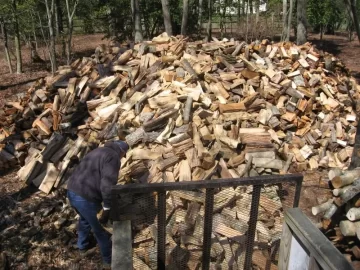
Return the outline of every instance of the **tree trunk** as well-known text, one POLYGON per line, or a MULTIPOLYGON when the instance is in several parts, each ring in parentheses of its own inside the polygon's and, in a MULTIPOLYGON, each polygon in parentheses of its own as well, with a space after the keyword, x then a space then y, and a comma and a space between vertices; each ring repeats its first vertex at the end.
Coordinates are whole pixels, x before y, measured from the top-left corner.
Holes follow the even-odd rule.
POLYGON ((239 29, 240 23, 241 14, 240 16, 241 13, 241 2, 240 0, 238 1, 237 10, 237 25, 239 26, 237 26, 239 29))
POLYGON ((198 15, 198 30, 201 35, 202 29, 202 14, 203 8, 202 10, 203 4, 203 0, 199 0, 198 15))
POLYGON ((170 15, 169 4, 168 0, 161 0, 162 6, 163 15, 164 19, 164 24, 166 33, 170 36, 173 35, 172 30, 171 17, 170 15))
POLYGON ((287 0, 283 0, 283 19, 282 17, 283 23, 283 31, 281 41, 285 41, 287 37, 288 26, 287 25, 288 11, 287 4, 287 0))
MULTIPOLYGON (((293 13, 293 6, 294 0, 290 0, 290 5, 288 15, 288 19, 286 33, 285 41, 289 41, 290 40, 291 32, 292 19, 293 13)), ((302 1, 304 0, 300 0, 298 1, 302 1)))
POLYGON ((322 24, 320 26, 320 41, 324 40, 323 39, 323 36, 324 28, 322 24))
POLYGON ((283 0, 283 16, 282 18, 284 27, 287 23, 287 0, 283 0))
POLYGON ((7 61, 9 69, 9 71, 12 75, 13 71, 11 61, 9 53, 8 44, 7 30, 6 27, 5 22, 2 21, 1 24, 1 31, 3 35, 4 43, 4 48, 7 61))
POLYGON ((207 34, 207 41, 210 42, 212 35, 212 0, 208 0, 208 17, 207 34))
POLYGON ((304 44, 307 40, 306 21, 306 0, 298 0, 297 3, 297 44, 300 45, 304 44))
POLYGON ((188 14, 189 12, 189 0, 183 0, 183 10, 182 19, 181 30, 181 34, 185 36, 187 33, 188 14))
POLYGON ((35 17, 32 12, 30 13, 31 17, 32 31, 33 38, 33 42, 35 42, 35 49, 37 52, 38 48, 38 45, 36 32, 35 21, 35 17))
POLYGON ((60 34, 59 25, 59 18, 60 20, 59 16, 58 9, 59 8, 58 4, 58 0, 56 0, 55 5, 55 34, 57 38, 60 34))
POLYGON ((56 28, 57 34, 59 34, 63 33, 64 29, 63 28, 63 15, 62 8, 60 2, 60 0, 56 0, 55 4, 56 10, 55 9, 56 15, 56 28))
POLYGON ((134 36, 135 43, 138 43, 143 41, 142 29, 141 22, 141 17, 139 5, 139 0, 131 0, 131 5, 133 18, 134 36))
POLYGON ((12 0, 13 17, 14 23, 14 37, 16 53, 16 69, 18 74, 22 73, 22 60, 21 51, 20 36, 18 23, 17 10, 16 0, 12 0))
POLYGON ((48 21, 49 34, 50 42, 49 50, 51 66, 52 74, 54 74, 55 73, 57 68, 56 57, 56 49, 55 45, 56 45, 55 41, 54 20, 54 0, 51 0, 50 6, 49 7, 49 2, 50 0, 45 0, 46 9, 48 21))
MULTIPOLYGON (((147 39, 150 39, 150 32, 151 24, 147 15, 148 14, 144 14, 144 12, 141 12, 142 18, 144 22, 144 27, 145 35, 147 39)), ((147 10, 147 1, 145 0, 141 0, 141 4, 144 10, 147 10)), ((156 23, 155 21, 154 24, 156 23)))
POLYGON ((350 43, 352 40, 352 35, 353 29, 352 25, 353 25, 352 21, 349 21, 348 24, 348 36, 350 43))
POLYGON ((255 2, 256 14, 256 24, 260 23, 259 22, 260 12, 260 0, 256 0, 255 2))
POLYGON ((66 0, 66 6, 68 21, 68 33, 67 48, 66 52, 67 56, 67 65, 70 65, 71 61, 71 57, 72 47, 71 49, 72 43, 73 25, 73 21, 77 6, 79 2, 79 0, 75 0, 74 3, 72 10, 71 9, 69 4, 69 0, 66 0))
POLYGON ((220 11, 220 33, 222 39, 224 35, 224 19, 225 9, 224 11, 225 7, 225 3, 224 6, 220 6, 219 13, 220 11))
POLYGON ((350 13, 351 19, 352 17, 353 24, 355 27, 356 32, 358 37, 358 39, 360 44, 360 29, 359 20, 357 14, 356 5, 356 1, 354 0, 345 0, 345 2, 348 8, 351 12, 350 13))
POLYGON ((250 4, 249 0, 247 0, 246 15, 246 34, 245 41, 248 42, 249 26, 249 22, 250 4))
POLYGON ((70 65, 71 61, 72 44, 72 38, 73 28, 73 24, 72 20, 71 23, 69 20, 68 25, 68 32, 69 30, 68 36, 66 53, 67 59, 67 65, 70 65))

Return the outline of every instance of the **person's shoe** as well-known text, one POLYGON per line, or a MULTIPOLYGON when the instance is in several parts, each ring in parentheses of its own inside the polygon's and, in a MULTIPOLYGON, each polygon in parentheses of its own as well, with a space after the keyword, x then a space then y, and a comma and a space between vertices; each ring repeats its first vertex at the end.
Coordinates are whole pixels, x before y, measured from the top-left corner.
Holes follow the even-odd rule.
POLYGON ((102 268, 100 269, 105 270, 111 270, 111 263, 103 263, 102 266, 102 268))
POLYGON ((74 245, 72 245, 71 248, 72 249, 79 252, 82 257, 89 249, 90 248, 80 249, 79 248, 76 244, 74 245))
POLYGON ((89 243, 85 249, 79 249, 78 245, 76 244, 71 245, 71 249, 75 250, 79 250, 80 252, 89 250, 95 247, 96 247, 96 242, 94 241, 89 241, 89 243))
POLYGON ((72 246, 71 244, 71 249, 75 250, 79 250, 79 248, 77 244, 73 244, 72 246))
POLYGON ((96 247, 89 249, 84 249, 80 250, 79 248, 80 256, 83 257, 88 257, 94 254, 95 254, 96 250, 96 247))

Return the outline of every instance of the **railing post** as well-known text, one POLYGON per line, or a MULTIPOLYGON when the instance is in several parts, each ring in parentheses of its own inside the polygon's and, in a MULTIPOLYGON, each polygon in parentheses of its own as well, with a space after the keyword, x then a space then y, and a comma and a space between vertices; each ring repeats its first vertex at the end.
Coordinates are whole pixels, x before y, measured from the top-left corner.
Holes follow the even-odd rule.
POLYGON ((295 196, 294 194, 293 208, 295 208, 299 206, 300 199, 301 193, 302 184, 303 178, 300 179, 296 181, 295 196))
POLYGON ((161 270, 165 270, 165 265, 166 249, 165 251, 166 239, 166 195, 165 191, 162 191, 158 193, 158 226, 157 247, 158 267, 157 269, 161 270))
POLYGON ((259 204, 260 198, 261 186, 259 185, 254 185, 253 187, 252 198, 250 214, 249 224, 249 228, 247 233, 246 248, 246 253, 245 258, 244 269, 247 270, 251 269, 252 261, 253 249, 254 245, 254 241, 258 216, 259 204))
POLYGON ((132 248, 132 243, 131 222, 129 219, 124 221, 114 221, 113 223, 112 256, 112 260, 111 265, 112 269, 133 269, 132 248))
POLYGON ((210 265, 210 258, 211 244, 212 226, 213 220, 212 222, 213 215, 214 193, 214 189, 212 188, 208 188, 210 189, 206 189, 205 208, 204 225, 203 246, 202 267, 203 270, 208 270, 210 265))

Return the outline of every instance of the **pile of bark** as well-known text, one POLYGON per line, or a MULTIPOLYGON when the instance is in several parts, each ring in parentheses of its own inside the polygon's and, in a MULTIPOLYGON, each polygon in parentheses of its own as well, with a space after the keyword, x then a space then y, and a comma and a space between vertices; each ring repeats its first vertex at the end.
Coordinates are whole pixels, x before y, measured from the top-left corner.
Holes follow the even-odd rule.
POLYGON ((360 265, 360 248, 359 248, 360 232, 360 168, 356 168, 356 169, 343 172, 338 169, 332 169, 329 173, 330 185, 332 188, 333 197, 321 204, 312 208, 313 215, 322 215, 322 221, 319 225, 334 243, 344 254, 349 261, 353 263, 354 269, 358 269, 360 265))
MULTIPOLYGON (((142 182, 170 182, 276 174, 333 168, 347 168, 354 146, 357 121, 354 108, 359 92, 355 80, 347 76, 345 67, 334 57, 317 51, 310 43, 299 47, 290 42, 273 44, 266 40, 249 44, 232 40, 214 40, 208 43, 201 41, 189 42, 184 36, 172 37, 162 34, 152 40, 127 48, 113 44, 107 48, 99 46, 93 56, 76 60, 72 65, 60 68, 55 76, 41 79, 31 87, 26 95, 0 109, 1 132, 0 170, 4 170, 18 163, 23 166, 17 174, 21 179, 47 193, 63 184, 78 162, 87 152, 109 140, 125 139, 131 147, 122 164, 119 183, 142 182)), ((252 189, 239 190, 231 188, 215 194, 218 217, 214 229, 215 242, 212 254, 220 264, 233 261, 231 255, 242 254, 243 244, 252 189)), ((199 235, 203 206, 200 193, 178 193, 168 195, 169 210, 177 208, 172 235, 180 238, 181 245, 194 251, 187 266, 196 270, 199 261, 196 250, 201 244, 195 236, 199 235)), ((269 245, 276 240, 281 231, 283 202, 276 187, 266 187, 262 192, 262 221, 257 229, 257 239, 269 245)), ((149 229, 148 234, 143 230, 134 237, 139 249, 134 260, 149 261, 148 249, 155 246, 149 229)), ((264 252, 255 252, 258 267, 263 270, 267 263, 264 252)), ((168 239, 171 246, 175 240, 168 239)))

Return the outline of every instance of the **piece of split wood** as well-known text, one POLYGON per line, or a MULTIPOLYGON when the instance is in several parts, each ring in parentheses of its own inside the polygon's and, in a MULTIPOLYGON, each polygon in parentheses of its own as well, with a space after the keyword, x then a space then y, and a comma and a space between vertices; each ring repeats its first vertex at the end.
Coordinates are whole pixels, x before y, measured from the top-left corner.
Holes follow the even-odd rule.
POLYGON ((53 163, 48 163, 47 165, 46 172, 45 176, 39 187, 39 189, 47 194, 49 194, 56 181, 57 178, 60 171, 55 167, 53 163))
POLYGON ((191 171, 190 165, 188 160, 187 159, 180 161, 179 176, 179 181, 191 181, 192 176, 191 171))
POLYGON ((304 158, 304 159, 308 159, 309 156, 313 153, 311 148, 307 145, 303 146, 300 150, 300 152, 304 158))
POLYGON ((311 54, 307 54, 307 58, 311 59, 312 61, 316 62, 320 61, 318 60, 320 59, 315 56, 311 54))
POLYGON ((307 68, 311 67, 310 66, 306 60, 302 58, 301 57, 298 61, 302 67, 307 68))
POLYGON ((298 70, 295 71, 287 74, 287 77, 290 78, 301 75, 300 71, 298 70))

